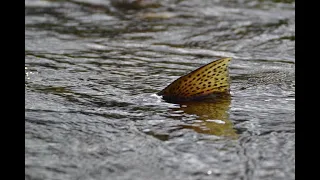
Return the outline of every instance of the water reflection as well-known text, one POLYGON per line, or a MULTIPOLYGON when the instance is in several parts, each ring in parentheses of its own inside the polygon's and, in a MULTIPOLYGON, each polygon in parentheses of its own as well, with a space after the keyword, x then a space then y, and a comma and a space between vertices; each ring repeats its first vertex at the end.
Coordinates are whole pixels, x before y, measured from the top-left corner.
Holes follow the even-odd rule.
POLYGON ((218 98, 220 99, 202 101, 181 103, 179 110, 181 110, 185 113, 191 115, 196 115, 197 117, 195 122, 191 124, 186 124, 182 125, 183 128, 192 129, 199 133, 210 134, 218 136, 231 138, 233 139, 237 139, 238 135, 236 131, 233 127, 233 123, 230 121, 228 112, 231 102, 231 97, 218 98))

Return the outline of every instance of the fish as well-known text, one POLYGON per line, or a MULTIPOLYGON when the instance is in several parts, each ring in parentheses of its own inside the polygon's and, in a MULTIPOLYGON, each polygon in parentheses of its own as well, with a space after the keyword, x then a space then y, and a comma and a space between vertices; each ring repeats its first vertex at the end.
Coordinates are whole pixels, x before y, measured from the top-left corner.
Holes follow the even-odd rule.
POLYGON ((196 115, 196 121, 189 123, 186 122, 179 126, 185 129, 190 129, 202 134, 208 134, 226 138, 237 139, 239 136, 237 131, 234 127, 233 123, 230 119, 228 112, 231 104, 231 97, 225 98, 216 99, 216 102, 201 101, 183 102, 179 107, 175 107, 175 111, 179 110, 184 112, 186 114, 192 115, 196 115))
POLYGON ((210 98, 210 99, 218 97, 229 96, 230 94, 230 80, 228 66, 232 58, 230 57, 225 57, 220 59, 216 60, 197 69, 177 79, 170 84, 161 91, 157 93, 158 96, 162 96, 163 99, 170 102, 174 102, 197 101, 202 100, 210 98))

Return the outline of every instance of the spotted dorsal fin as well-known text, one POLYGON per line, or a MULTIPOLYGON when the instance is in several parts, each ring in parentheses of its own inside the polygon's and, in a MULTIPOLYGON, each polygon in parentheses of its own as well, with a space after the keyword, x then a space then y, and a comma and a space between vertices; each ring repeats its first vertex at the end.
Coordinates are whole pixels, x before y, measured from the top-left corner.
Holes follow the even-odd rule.
POLYGON ((232 58, 221 58, 221 59, 214 61, 195 70, 186 75, 179 78, 173 82, 164 89, 157 94, 162 95, 164 99, 181 100, 191 100, 206 96, 211 94, 220 93, 229 93, 230 89, 228 67, 228 65, 232 58))

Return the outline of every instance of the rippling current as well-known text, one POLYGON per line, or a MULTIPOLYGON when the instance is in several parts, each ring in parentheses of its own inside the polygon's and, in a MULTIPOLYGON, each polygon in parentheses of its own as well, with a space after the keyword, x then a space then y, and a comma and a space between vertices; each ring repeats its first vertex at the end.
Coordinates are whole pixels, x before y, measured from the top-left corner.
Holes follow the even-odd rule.
POLYGON ((228 1, 212 0, 168 0, 158 1, 146 0, 137 2, 133 0, 25 0, 25 179, 83 179, 138 180, 143 179, 166 180, 172 179, 201 180, 211 179, 226 180, 295 180, 295 2, 288 0, 232 0, 228 1), (230 65, 231 87, 231 98, 212 103, 204 102, 177 104, 167 103, 155 94, 179 77, 220 57, 233 57, 230 65))

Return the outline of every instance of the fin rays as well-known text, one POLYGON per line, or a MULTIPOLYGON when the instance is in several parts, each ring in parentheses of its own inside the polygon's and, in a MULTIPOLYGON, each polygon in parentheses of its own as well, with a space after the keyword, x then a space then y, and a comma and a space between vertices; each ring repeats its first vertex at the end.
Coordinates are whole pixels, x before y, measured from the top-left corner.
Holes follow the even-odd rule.
POLYGON ((229 93, 230 88, 229 81, 228 65, 231 59, 232 58, 221 58, 221 59, 214 61, 195 70, 186 75, 179 78, 173 82, 164 89, 157 94, 162 95, 164 99, 190 100, 194 99, 215 93, 229 93))

